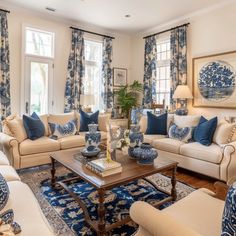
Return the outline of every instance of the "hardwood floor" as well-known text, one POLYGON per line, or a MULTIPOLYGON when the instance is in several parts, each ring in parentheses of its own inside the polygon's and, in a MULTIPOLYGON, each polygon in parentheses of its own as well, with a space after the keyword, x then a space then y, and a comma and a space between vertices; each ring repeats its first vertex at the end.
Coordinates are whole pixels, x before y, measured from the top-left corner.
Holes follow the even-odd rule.
MULTIPOLYGON (((183 168, 178 168, 177 171, 176 177, 178 181, 180 181, 190 185, 195 188, 206 188, 211 190, 214 191, 214 184, 217 180, 212 178, 195 173, 187 170, 181 169, 183 168)), ((169 176, 172 174, 168 172, 163 173, 169 176)))

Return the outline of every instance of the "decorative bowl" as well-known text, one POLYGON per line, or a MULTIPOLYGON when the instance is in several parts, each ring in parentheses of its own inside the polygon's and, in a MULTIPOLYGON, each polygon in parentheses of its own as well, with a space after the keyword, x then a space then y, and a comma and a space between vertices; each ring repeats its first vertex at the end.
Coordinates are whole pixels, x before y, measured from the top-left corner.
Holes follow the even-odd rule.
POLYGON ((143 165, 152 165, 154 161, 155 157, 156 159, 158 155, 156 148, 155 150, 149 143, 144 143, 139 147, 134 149, 133 153, 134 155, 137 159, 137 163, 143 165))
POLYGON ((137 146, 135 147, 129 147, 128 150, 128 154, 129 158, 134 159, 136 159, 136 157, 134 153, 135 148, 137 148, 137 146))
POLYGON ((81 154, 85 157, 96 157, 101 151, 101 149, 97 147, 94 147, 92 151, 89 146, 87 149, 85 147, 81 152, 81 154))

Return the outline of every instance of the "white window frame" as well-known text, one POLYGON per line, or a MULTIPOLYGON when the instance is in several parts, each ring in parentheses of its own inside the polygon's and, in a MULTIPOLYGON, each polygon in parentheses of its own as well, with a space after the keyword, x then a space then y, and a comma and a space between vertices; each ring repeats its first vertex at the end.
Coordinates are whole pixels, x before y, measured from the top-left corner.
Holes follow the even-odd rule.
MULTIPOLYGON (((158 68, 161 69, 162 67, 166 67, 169 66, 170 68, 170 59, 165 59, 167 60, 157 60, 157 70, 158 68)), ((157 45, 161 44, 166 41, 169 40, 170 42, 170 34, 166 34, 164 35, 156 40, 157 45)), ((157 103, 163 104, 161 103, 164 101, 158 101, 158 95, 161 94, 165 94, 163 95, 169 94, 170 96, 170 91, 168 92, 162 92, 156 91, 156 95, 157 103)), ((157 73, 156 77, 156 81, 159 82, 158 75, 157 73)), ((165 104, 169 106, 170 104, 165 104)), ((169 79, 170 81, 170 76, 169 79)), ((166 99, 165 102, 166 103, 166 99)))
MULTIPOLYGON (((27 60, 31 60, 35 59, 35 60, 47 63, 51 65, 52 65, 52 72, 50 73, 49 84, 48 83, 49 88, 49 92, 48 97, 49 97, 48 106, 48 111, 49 113, 53 113, 54 109, 54 91, 53 87, 54 83, 54 64, 55 52, 56 38, 56 34, 54 30, 50 28, 46 27, 41 28, 43 27, 36 25, 32 25, 24 23, 22 25, 22 37, 21 64, 21 78, 20 85, 21 89, 20 96, 20 113, 21 115, 26 114, 26 104, 27 98, 30 99, 30 91, 26 91, 26 81, 27 81, 26 77, 28 72, 26 66, 27 60), (36 29, 39 31, 48 33, 49 32, 53 34, 53 49, 52 57, 34 55, 30 54, 26 54, 26 29, 28 28, 36 29)), ((29 85, 28 86, 30 89, 29 85)))
MULTIPOLYGON (((100 66, 100 70, 99 68, 100 74, 100 79, 102 75, 102 60, 100 64, 101 65, 96 65, 98 64, 94 61, 90 61, 85 59, 85 67, 87 63, 87 65, 96 66, 100 66)), ((100 40, 96 38, 96 39, 91 37, 85 36, 84 39, 86 41, 90 41, 101 44, 102 46, 103 42, 101 38, 100 40)), ((101 91, 101 86, 102 86, 100 82, 99 84, 99 91, 101 91)), ((99 101, 99 106, 100 104, 100 99, 102 99, 100 96, 99 101)), ((101 58, 102 56, 102 50, 101 52, 101 58)), ((98 108, 101 109, 101 107, 98 108)))

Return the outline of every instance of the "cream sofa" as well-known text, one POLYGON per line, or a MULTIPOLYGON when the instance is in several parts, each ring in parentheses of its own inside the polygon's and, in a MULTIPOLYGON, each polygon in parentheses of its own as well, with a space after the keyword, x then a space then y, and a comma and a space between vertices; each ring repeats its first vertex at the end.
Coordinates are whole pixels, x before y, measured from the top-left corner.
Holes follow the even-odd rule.
POLYGON ((138 201, 131 205, 130 216, 140 227, 134 236, 220 236, 221 232, 222 218, 225 202, 217 198, 216 194, 206 189, 200 189, 193 192, 186 197, 182 199, 170 206, 160 211, 145 202, 138 201))
MULTIPOLYGON (((236 124, 232 125, 234 129, 228 130, 226 129, 222 131, 222 125, 227 121, 219 120, 217 128, 213 140, 214 142, 209 146, 205 146, 199 143, 195 142, 185 143, 181 141, 173 139, 168 138, 168 136, 160 135, 144 135, 144 141, 151 143, 154 147, 158 149, 159 156, 167 157, 178 162, 178 166, 183 168, 203 174, 220 180, 227 181, 236 174, 236 135, 234 134, 236 130, 236 124), (219 143, 224 142, 221 144, 219 143)), ((201 116, 186 116, 168 115, 168 128, 171 122, 175 123, 178 127, 193 127, 197 125, 201 116)), ((140 121, 141 132, 145 133, 147 126, 147 117, 143 116, 140 121)))
POLYGON ((9 187, 10 195, 7 203, 3 210, 0 213, 2 213, 9 209, 13 209, 14 215, 14 221, 18 223, 21 227, 22 232, 16 235, 23 236, 53 236, 54 234, 41 210, 36 198, 28 186, 21 181, 19 176, 13 167, 8 164, 10 164, 6 156, 0 150, 0 172, 6 180, 9 187))
MULTIPOLYGON (((6 119, 4 123, 4 129, 3 133, 0 133, 0 144, 2 147, 2 149, 8 158, 12 166, 16 169, 18 169, 35 166, 50 163, 50 154, 52 153, 71 150, 80 150, 85 144, 85 140, 84 138, 85 132, 79 132, 79 135, 69 136, 56 140, 49 138, 50 132, 48 122, 62 124, 64 124, 73 119, 78 118, 78 125, 77 129, 79 130, 80 122, 80 116, 78 112, 70 112, 72 113, 59 114, 55 114, 43 115, 40 117, 44 124, 45 128, 45 136, 33 141, 28 139, 24 128, 22 119, 17 116, 12 116, 6 119)), ((101 132, 101 141, 105 142, 107 135, 107 125, 109 121, 109 115, 105 114, 103 115, 99 115, 99 129, 101 132)))

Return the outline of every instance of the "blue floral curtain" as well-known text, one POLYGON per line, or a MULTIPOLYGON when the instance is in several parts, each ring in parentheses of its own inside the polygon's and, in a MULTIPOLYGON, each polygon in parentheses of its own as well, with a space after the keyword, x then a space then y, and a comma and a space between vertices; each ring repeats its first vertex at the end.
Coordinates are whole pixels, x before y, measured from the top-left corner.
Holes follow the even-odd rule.
POLYGON ((1 42, 0 49, 0 93, 1 113, 1 121, 2 121, 8 116, 11 114, 11 110, 10 87, 10 72, 9 53, 9 49, 8 30, 7 13, 2 11, 0 11, 0 23, 1 21, 0 28, 0 38, 1 42))
POLYGON ((103 107, 105 111, 106 111, 110 110, 113 106, 113 96, 112 77, 112 39, 107 37, 104 37, 103 41, 103 45, 102 64, 102 82, 103 84, 102 91, 103 107))
POLYGON ((144 85, 144 89, 143 104, 145 108, 150 108, 152 104, 152 103, 156 101, 156 74, 157 54, 157 47, 156 36, 152 36, 145 39, 145 46, 144 65, 144 81, 143 79, 144 85))
POLYGON ((172 97, 177 85, 182 84, 186 84, 187 82, 187 26, 183 26, 178 28, 171 31, 171 36, 170 40, 171 46, 170 44, 171 50, 170 72, 171 80, 171 93, 170 98, 171 104, 175 109, 175 102, 172 97))
POLYGON ((72 31, 72 45, 71 50, 68 62, 67 75, 65 93, 65 105, 64 112, 69 112, 75 109, 79 109, 80 105, 80 94, 83 94, 84 88, 83 81, 84 83, 85 71, 85 55, 84 36, 84 32, 74 29, 72 31))

